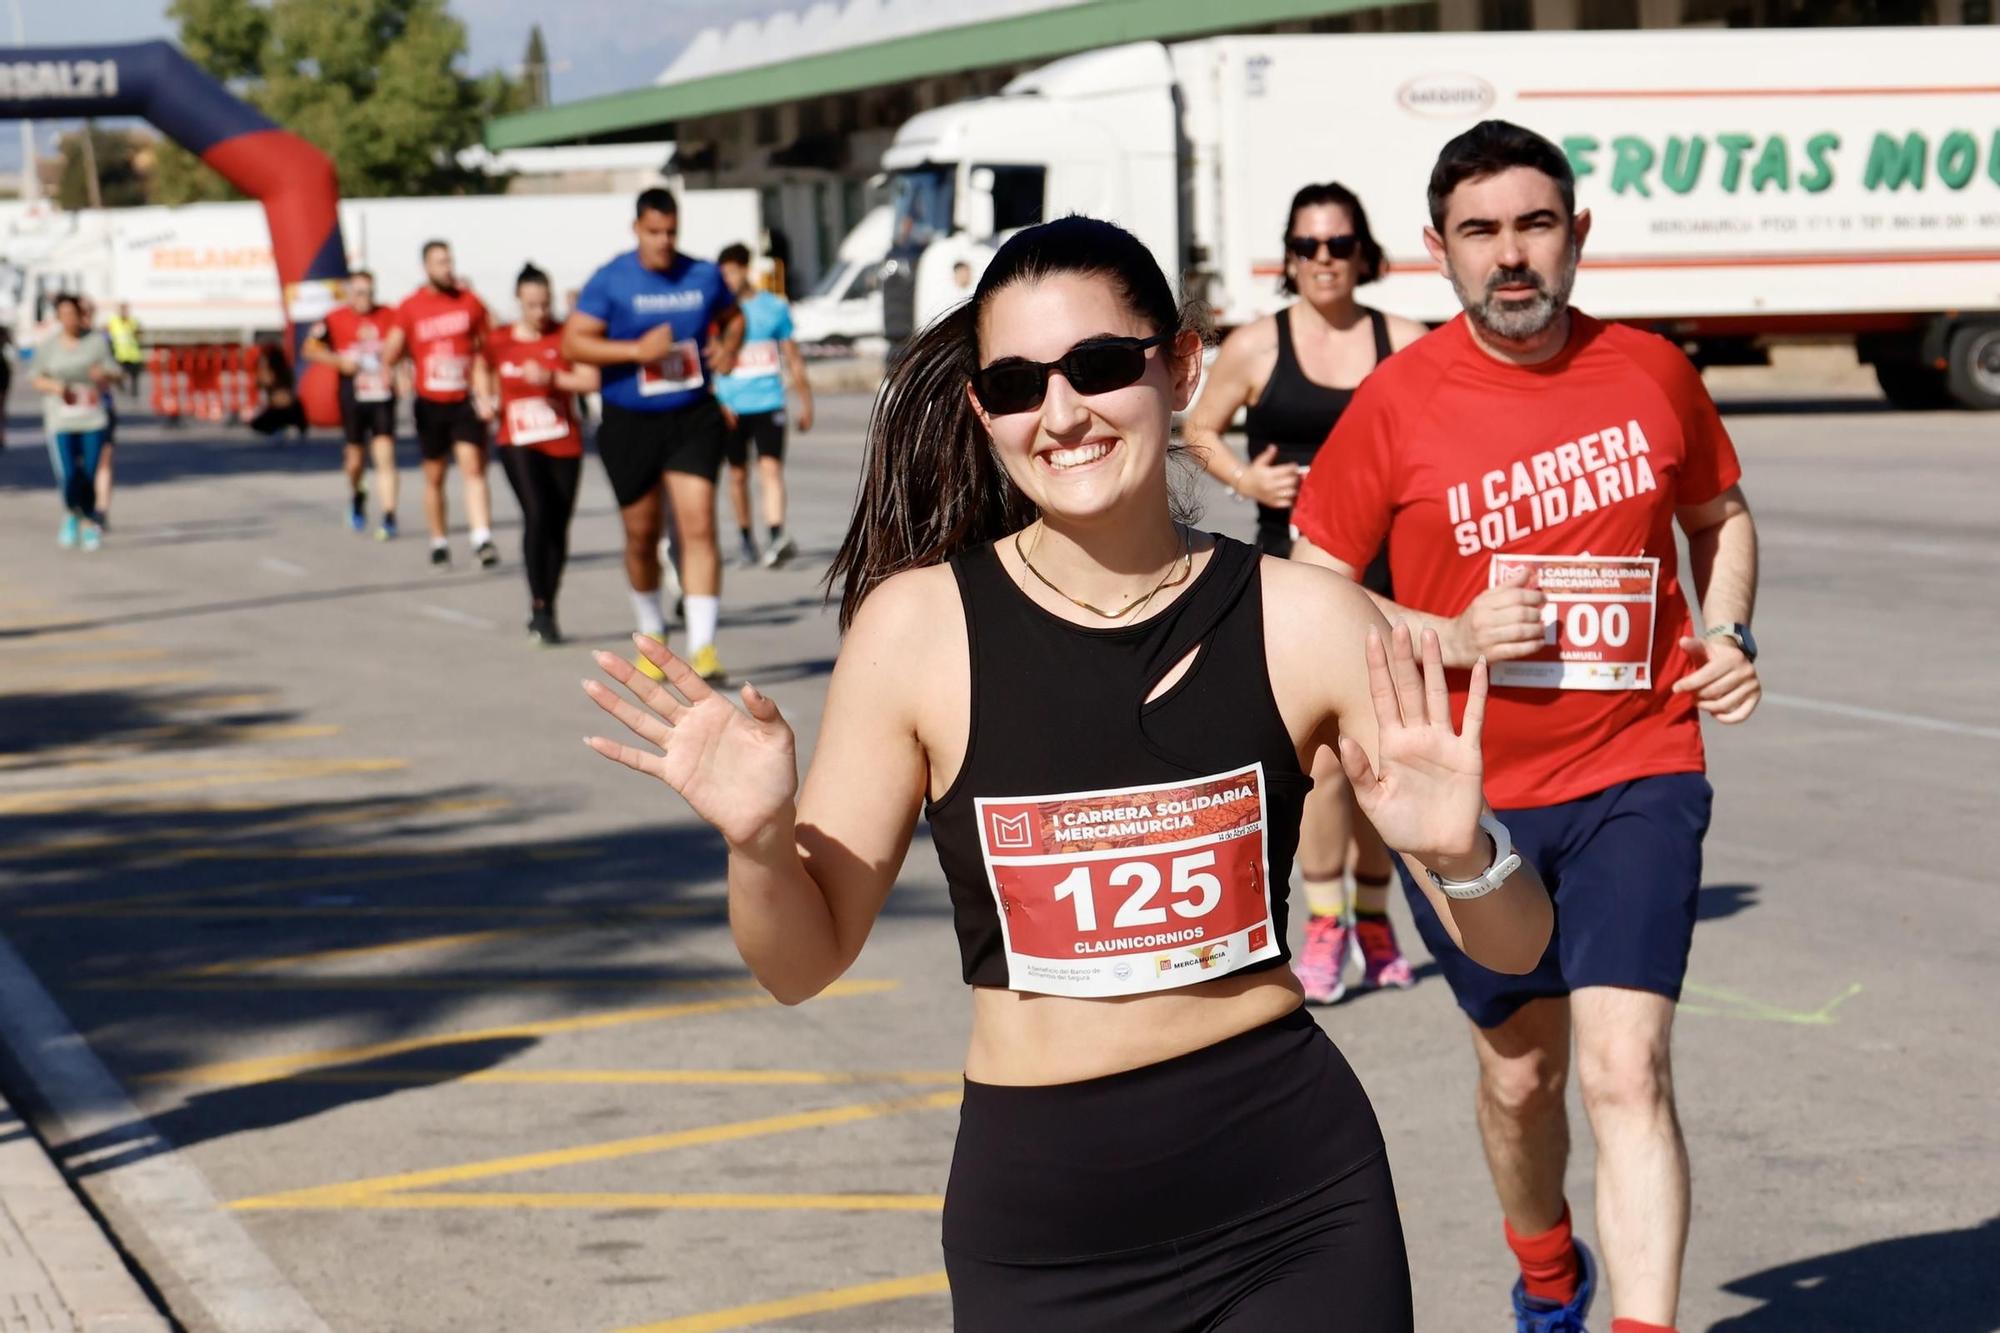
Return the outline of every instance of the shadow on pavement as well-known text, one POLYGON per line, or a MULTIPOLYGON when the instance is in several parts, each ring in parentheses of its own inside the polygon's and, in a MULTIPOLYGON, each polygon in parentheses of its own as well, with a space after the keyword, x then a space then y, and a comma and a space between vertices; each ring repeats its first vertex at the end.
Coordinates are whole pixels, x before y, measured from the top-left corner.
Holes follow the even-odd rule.
POLYGON ((22 692, 0 695, 0 773, 68 765, 90 756, 67 752, 74 746, 115 745, 141 753, 204 749, 231 743, 246 728, 281 725, 295 720, 299 714, 288 710, 245 708, 193 717, 177 716, 197 695, 188 691, 147 696, 115 690, 83 690, 66 693, 22 692))
POLYGON ((1752 884, 1728 883, 1703 885, 1697 898, 1697 921, 1723 920, 1759 906, 1760 886, 1752 884))
POLYGON ((382 1098, 413 1084, 427 1086, 497 1066, 537 1044, 530 1038, 510 1038, 456 1044, 447 1056, 415 1056, 314 1070, 310 1078, 290 1078, 197 1092, 173 1108, 57 1146, 55 1152, 71 1176, 84 1177, 122 1168, 172 1150, 224 1137, 308 1120, 321 1113, 382 1098), (423 1067, 421 1079, 404 1080, 393 1077, 399 1065, 423 1067))
POLYGON ((2000 1325, 2000 1215, 1974 1227, 1891 1239, 1779 1266, 1726 1283, 1723 1290, 1765 1302, 1759 1309, 1712 1324, 1708 1333, 1887 1333, 1891 1330, 1920 1330, 1924 1333, 1989 1333, 2000 1325))

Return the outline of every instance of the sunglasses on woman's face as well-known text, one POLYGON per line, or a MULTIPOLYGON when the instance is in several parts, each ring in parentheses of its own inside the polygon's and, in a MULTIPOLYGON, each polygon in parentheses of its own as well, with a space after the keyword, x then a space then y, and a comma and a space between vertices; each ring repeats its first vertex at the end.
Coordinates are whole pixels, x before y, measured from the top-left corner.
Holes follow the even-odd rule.
POLYGON ((1020 358, 1005 358, 977 370, 971 377, 973 390, 983 408, 993 416, 1009 415, 1039 409, 1045 398, 1048 374, 1059 369, 1075 392, 1088 396, 1129 387, 1145 375, 1147 349, 1172 341, 1173 334, 1161 334, 1148 339, 1120 338, 1097 339, 1078 344, 1055 362, 1035 362, 1020 358))
POLYGON ((1318 238, 1303 236, 1291 236, 1286 243, 1291 254, 1302 260, 1315 260, 1323 247, 1332 260, 1345 260, 1351 258, 1358 250, 1358 237, 1352 233, 1326 238, 1318 238))

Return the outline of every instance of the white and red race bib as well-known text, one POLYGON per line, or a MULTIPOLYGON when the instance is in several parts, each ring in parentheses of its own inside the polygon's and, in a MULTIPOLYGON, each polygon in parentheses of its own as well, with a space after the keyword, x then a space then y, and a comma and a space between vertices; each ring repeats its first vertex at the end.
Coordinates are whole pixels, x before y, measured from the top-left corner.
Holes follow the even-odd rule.
POLYGON ((1254 765, 1235 772, 1143 787, 1018 798, 981 798, 975 802, 989 884, 996 898, 1011 989, 1072 997, 1112 997, 1161 991, 1208 981, 1281 953, 1282 945, 1273 922, 1266 847, 1266 809, 1262 766, 1254 765))
POLYGON ((1488 584, 1494 586, 1526 569, 1529 575, 1526 586, 1539 589, 1547 599, 1543 605, 1544 644, 1529 658, 1490 664, 1491 683, 1497 686, 1607 691, 1651 689, 1651 665, 1660 560, 1656 557, 1612 557, 1494 554, 1488 584))
POLYGON ((638 370, 639 393, 643 396, 656 396, 699 389, 703 384, 702 363, 699 345, 694 339, 684 339, 674 343, 665 357, 658 361, 640 363, 638 370))
POLYGON ((508 443, 519 446, 535 445, 565 438, 570 434, 570 424, 566 416, 546 397, 527 397, 510 400, 505 406, 508 443))
POLYGON ((439 353, 426 357, 423 364, 422 389, 430 393, 464 393, 468 387, 468 374, 469 358, 439 353))
POLYGON ((731 378, 740 379, 766 378, 780 373, 780 365, 778 343, 773 340, 760 340, 742 344, 732 367, 731 378))
POLYGON ((371 348, 357 352, 357 369, 353 379, 353 393, 356 402, 371 403, 389 401, 392 396, 392 384, 389 370, 383 363, 378 350, 371 348))

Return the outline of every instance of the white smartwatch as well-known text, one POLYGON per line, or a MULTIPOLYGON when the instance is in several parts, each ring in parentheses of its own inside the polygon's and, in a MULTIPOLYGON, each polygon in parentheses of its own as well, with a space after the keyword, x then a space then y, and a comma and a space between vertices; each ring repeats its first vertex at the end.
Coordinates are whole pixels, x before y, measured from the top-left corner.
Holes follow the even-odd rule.
POLYGON ((1493 862, 1481 876, 1468 880, 1449 880, 1426 866, 1426 872, 1437 889, 1454 900, 1471 900, 1483 897, 1499 889, 1523 865, 1523 858, 1513 850, 1510 831, 1491 812, 1482 812, 1478 824, 1492 839, 1494 846, 1493 862))

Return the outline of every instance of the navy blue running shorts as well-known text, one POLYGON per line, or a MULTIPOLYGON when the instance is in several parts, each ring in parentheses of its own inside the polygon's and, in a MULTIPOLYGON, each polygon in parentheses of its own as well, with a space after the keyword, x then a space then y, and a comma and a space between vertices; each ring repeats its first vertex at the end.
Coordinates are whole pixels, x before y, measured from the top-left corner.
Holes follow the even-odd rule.
POLYGON ((1609 986, 1653 992, 1678 1001, 1690 951, 1702 870, 1702 843, 1710 821, 1712 789, 1703 773, 1684 773, 1638 778, 1572 801, 1548 806, 1497 811, 1523 857, 1538 869, 1554 900, 1555 925, 1546 953, 1532 973, 1516 976, 1485 969, 1458 950, 1400 859, 1395 862, 1415 923, 1465 1014, 1483 1030, 1500 1026, 1530 999, 1564 996, 1586 986, 1609 986))

